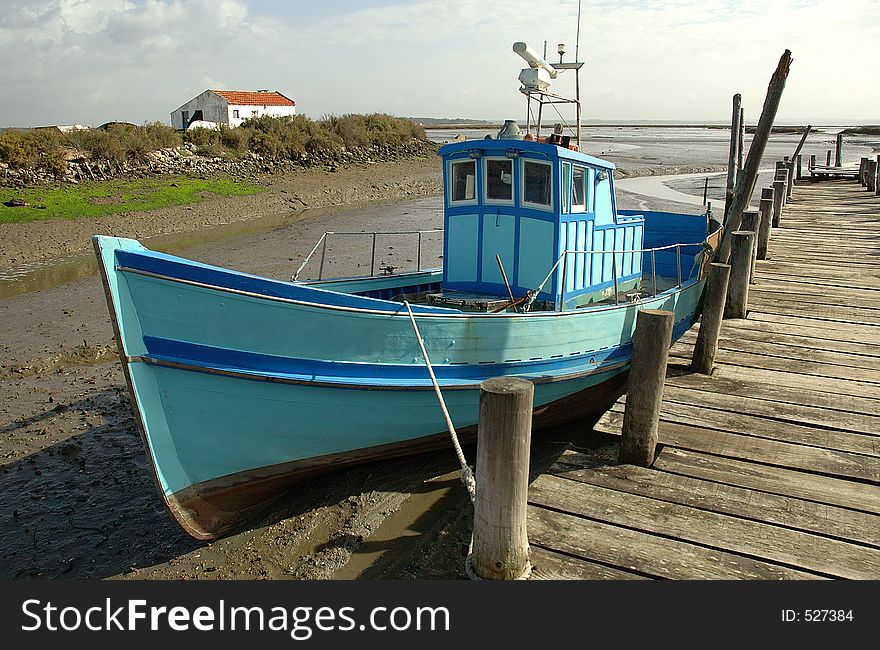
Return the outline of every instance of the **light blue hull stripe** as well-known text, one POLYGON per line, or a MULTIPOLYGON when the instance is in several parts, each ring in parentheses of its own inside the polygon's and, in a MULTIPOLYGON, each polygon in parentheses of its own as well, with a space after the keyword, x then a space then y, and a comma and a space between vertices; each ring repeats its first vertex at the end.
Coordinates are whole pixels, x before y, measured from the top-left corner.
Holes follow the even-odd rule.
MULTIPOLYGON (((326 388, 321 386, 280 384, 190 371, 137 362, 129 367, 141 401, 161 488, 168 495, 198 483, 250 469, 416 439, 445 431, 445 422, 433 390, 379 390, 326 388)), ((624 371, 620 368, 574 380, 535 385, 535 406, 541 406, 601 383, 624 371)), ((454 424, 458 429, 477 424, 479 392, 477 385, 471 390, 448 391, 444 396, 454 424)))

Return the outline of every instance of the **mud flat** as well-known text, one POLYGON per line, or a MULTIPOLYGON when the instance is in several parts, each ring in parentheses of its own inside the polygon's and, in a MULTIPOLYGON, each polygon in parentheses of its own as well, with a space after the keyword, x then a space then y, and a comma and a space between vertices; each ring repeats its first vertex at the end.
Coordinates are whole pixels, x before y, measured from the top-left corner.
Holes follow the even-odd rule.
MULTIPOLYGON (((0 300, 0 461, 0 578, 90 577, 195 579, 402 578, 463 577, 463 554, 470 537, 470 503, 456 475, 455 455, 450 451, 369 464, 310 481, 290 491, 247 529, 212 543, 194 541, 181 531, 166 513, 150 477, 115 350, 103 292, 97 277, 85 277, 0 300)), ((428 230, 442 226, 439 161, 413 160, 343 169, 335 172, 314 171, 267 179, 268 191, 258 196, 211 201, 195 206, 83 222, 30 224, 2 231, 1 269, 9 264, 88 250, 90 235, 97 232, 144 237, 169 231, 265 217, 269 227, 187 246, 187 257, 279 278, 288 278, 324 231, 428 230)), ((364 273, 369 265, 369 241, 341 237, 329 250, 334 258, 348 261, 330 271, 364 273)), ((590 427, 545 433, 536 444, 535 463, 543 463, 590 427)), ((404 268, 414 268, 415 241, 381 241, 379 262, 404 268)), ((620 191, 617 204, 622 208, 698 210, 620 191)), ((439 265, 440 238, 426 238, 422 259, 425 267, 439 265)), ((305 268, 304 276, 315 274, 315 265, 305 268)))

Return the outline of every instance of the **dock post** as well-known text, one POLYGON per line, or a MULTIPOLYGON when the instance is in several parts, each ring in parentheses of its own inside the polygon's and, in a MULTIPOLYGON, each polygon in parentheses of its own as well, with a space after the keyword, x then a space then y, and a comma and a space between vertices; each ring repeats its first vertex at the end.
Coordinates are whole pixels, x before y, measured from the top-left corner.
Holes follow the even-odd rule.
POLYGON ((718 340, 721 328, 731 267, 727 264, 711 263, 705 289, 702 314, 698 333, 691 364, 691 370, 697 373, 710 375, 714 368, 714 359, 717 352, 718 340))
POLYGON ((754 233, 747 231, 737 231, 732 234, 733 238, 730 263, 731 269, 724 315, 724 319, 737 318, 746 318, 748 309, 749 280, 751 260, 752 244, 754 233))
POLYGON ((756 255, 757 259, 766 260, 768 251, 771 229, 773 210, 772 187, 770 193, 770 198, 761 197, 759 212, 759 225, 756 249, 756 255))
POLYGON ((773 185, 773 210, 772 227, 779 227, 781 223, 781 216, 783 204, 783 198, 785 190, 784 180, 774 180, 773 185))
POLYGON ((783 53, 768 85, 767 92, 743 168, 742 179, 737 185, 731 207, 726 211, 725 229, 715 254, 715 260, 726 264, 730 255, 731 233, 738 229, 744 210, 748 207, 757 182, 759 170, 791 65, 791 51, 786 49, 783 53))
POLYGON ((791 159, 788 163, 786 170, 787 172, 787 181, 786 202, 791 199, 793 188, 794 183, 795 167, 795 161, 791 159))
POLYGON ((534 388, 531 382, 515 377, 500 377, 486 380, 480 384, 480 394, 476 472, 477 491, 474 506, 474 529, 472 553, 468 559, 469 568, 481 579, 518 579, 528 577, 531 571, 526 523, 530 445, 534 388))
POLYGON ((737 93, 733 97, 732 118, 731 125, 727 176, 725 196, 725 223, 727 213, 733 199, 735 188, 737 182, 739 146, 739 138, 741 122, 741 94, 737 93))
POLYGON ((619 456, 620 462, 648 467, 653 463, 658 436, 658 424, 666 373, 668 354, 675 317, 672 311, 646 309, 638 312, 635 331, 633 335, 633 346, 619 456))
POLYGON ((828 148, 826 156, 826 167, 830 167, 831 166, 831 162, 832 150, 828 148))
POLYGON ((866 170, 869 159, 868 157, 861 157, 860 160, 858 176, 858 183, 862 186, 866 186, 866 170))
POLYGON ((836 137, 835 158, 835 167, 842 167, 843 136, 843 132, 839 132, 836 137))
POLYGON ((876 189, 877 172, 878 164, 875 160, 869 160, 867 165, 866 178, 867 189, 869 193, 874 193, 876 189))
POLYGON ((801 180, 803 177, 802 170, 803 158, 803 154, 798 154, 796 161, 796 180, 801 180))
POLYGON ((875 194, 880 196, 880 154, 878 154, 876 160, 874 161, 874 165, 875 173, 877 177, 875 181, 875 194))
POLYGON ((759 212, 756 210, 744 210, 742 222, 740 227, 742 231, 749 231, 754 233, 752 244, 751 260, 749 268, 749 280, 750 284, 755 284, 755 278, 754 280, 757 251, 757 244, 759 228, 759 212))
POLYGON ((789 171, 787 166, 783 163, 782 165, 777 167, 775 179, 783 181, 782 201, 782 205, 785 206, 787 202, 788 194, 788 185, 789 171))
POLYGON ((809 162, 809 169, 812 177, 814 171, 816 167, 817 158, 815 154, 811 154, 809 162))

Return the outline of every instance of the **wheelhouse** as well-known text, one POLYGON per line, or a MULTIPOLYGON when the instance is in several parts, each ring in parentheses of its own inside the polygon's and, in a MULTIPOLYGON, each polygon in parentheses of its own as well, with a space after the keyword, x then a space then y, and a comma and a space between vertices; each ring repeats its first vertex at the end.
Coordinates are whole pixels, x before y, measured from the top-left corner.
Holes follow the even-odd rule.
POLYGON ((450 143, 438 150, 443 162, 444 184, 444 249, 443 280, 444 296, 451 298, 451 291, 476 296, 508 296, 521 297, 530 292, 537 293, 533 309, 569 309, 608 298, 612 293, 638 288, 641 280, 644 219, 641 215, 619 215, 615 207, 612 163, 557 145, 525 140, 485 140, 450 143))

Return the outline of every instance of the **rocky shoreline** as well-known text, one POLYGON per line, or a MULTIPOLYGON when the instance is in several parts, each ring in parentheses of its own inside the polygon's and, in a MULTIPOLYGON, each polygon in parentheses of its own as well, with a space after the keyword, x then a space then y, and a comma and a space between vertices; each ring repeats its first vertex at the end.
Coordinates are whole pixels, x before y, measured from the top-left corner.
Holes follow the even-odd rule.
MULTIPOLYGON (((91 247, 90 238, 92 234, 105 234, 143 239, 168 234, 194 231, 224 224, 273 216, 300 218, 311 210, 385 200, 438 194, 441 190, 441 168, 434 143, 414 141, 412 145, 399 148, 382 147, 315 158, 309 167, 265 161, 258 167, 253 163, 208 162, 212 174, 231 174, 263 186, 266 191, 253 195, 213 200, 187 206, 178 206, 143 212, 120 213, 104 217, 69 220, 51 220, 22 223, 0 223, 0 270, 88 251, 91 247)), ((148 173, 168 175, 183 173, 192 158, 170 156, 148 173)))

